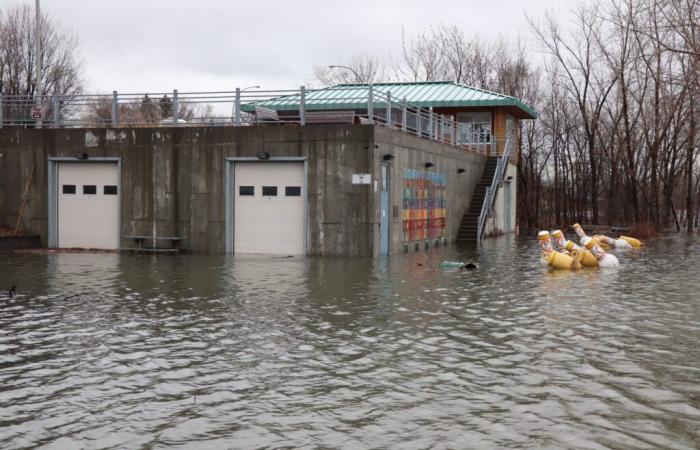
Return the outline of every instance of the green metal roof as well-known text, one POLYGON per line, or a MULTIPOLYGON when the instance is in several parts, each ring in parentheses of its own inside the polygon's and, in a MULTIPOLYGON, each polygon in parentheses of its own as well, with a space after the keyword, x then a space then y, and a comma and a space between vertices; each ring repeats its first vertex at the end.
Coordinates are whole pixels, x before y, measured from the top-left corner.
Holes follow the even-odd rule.
MULTIPOLYGON (((448 81, 438 81, 434 82, 413 82, 379 83, 372 84, 374 90, 384 93, 390 93, 393 100, 398 102, 405 99, 409 104, 425 107, 491 107, 495 106, 514 107, 522 111, 524 116, 531 118, 536 118, 537 114, 534 110, 517 99, 513 97, 502 94, 475 88, 448 81)), ((306 90, 305 99, 306 110, 328 110, 367 109, 368 84, 340 84, 331 87, 315 90, 306 90)), ((300 95, 295 94, 242 105, 242 111, 253 112, 255 105, 280 111, 290 111, 299 109, 300 95)), ((375 108, 387 107, 381 102, 374 101, 375 108)))

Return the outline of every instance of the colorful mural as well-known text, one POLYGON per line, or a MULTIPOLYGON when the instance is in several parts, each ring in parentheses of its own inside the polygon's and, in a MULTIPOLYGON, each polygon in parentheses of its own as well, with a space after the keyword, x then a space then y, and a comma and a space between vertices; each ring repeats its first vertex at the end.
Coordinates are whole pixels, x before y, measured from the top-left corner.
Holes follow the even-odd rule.
POLYGON ((405 168, 403 182, 403 237, 405 242, 416 241, 445 237, 446 217, 446 174, 419 171, 405 168))

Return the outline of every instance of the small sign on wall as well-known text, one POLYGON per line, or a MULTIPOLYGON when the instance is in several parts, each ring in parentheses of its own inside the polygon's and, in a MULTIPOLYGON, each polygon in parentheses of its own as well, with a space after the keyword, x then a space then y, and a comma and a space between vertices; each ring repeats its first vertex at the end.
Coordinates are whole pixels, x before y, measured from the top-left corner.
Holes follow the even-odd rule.
POLYGON ((353 174, 352 177, 352 184, 371 184, 371 174, 353 174))

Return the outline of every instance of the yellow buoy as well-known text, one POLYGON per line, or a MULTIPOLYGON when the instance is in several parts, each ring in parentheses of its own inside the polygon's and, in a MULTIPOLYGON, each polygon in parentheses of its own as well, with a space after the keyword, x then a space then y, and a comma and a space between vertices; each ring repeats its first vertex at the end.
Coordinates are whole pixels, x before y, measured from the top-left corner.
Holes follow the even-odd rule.
POLYGON ((548 231, 540 231, 538 234, 538 239, 540 244, 541 250, 541 254, 540 263, 543 265, 549 265, 548 260, 549 254, 553 251, 550 238, 548 231))
POLYGON ((557 245, 559 247, 563 249, 566 243, 566 239, 562 231, 560 230, 556 230, 552 231, 551 236, 554 241, 557 245))
POLYGON ((591 237, 597 246, 598 245, 603 248, 607 250, 613 248, 614 248, 614 240, 604 235, 595 235, 591 237))
POLYGON ((643 244, 641 241, 635 238, 621 235, 619 239, 625 240, 627 242, 633 247, 636 248, 640 248, 643 244))
POLYGON ((573 257, 560 252, 552 251, 549 255, 547 259, 548 265, 554 269, 565 270, 575 270, 580 269, 581 265, 578 260, 573 257))
POLYGON ((570 270, 578 269, 581 267, 579 262, 569 255, 559 252, 554 251, 552 247, 550 236, 548 231, 540 231, 538 234, 538 239, 540 243, 541 251, 541 256, 540 260, 541 264, 550 266, 555 269, 570 270))
POLYGON ((593 254, 588 250, 577 245, 572 241, 566 241, 565 247, 571 254, 575 258, 580 262, 582 266, 587 267, 598 267, 599 265, 597 260, 593 254))
POLYGON ((604 268, 619 267, 619 261, 614 255, 606 253, 601 247, 594 242, 592 238, 586 237, 583 240, 584 247, 591 252, 598 262, 599 267, 604 268))
POLYGON ((605 248, 610 248, 602 241, 601 236, 595 236, 591 237, 587 236, 580 224, 576 223, 572 225, 572 226, 580 240, 582 246, 584 243, 584 239, 588 238, 593 240, 595 244, 605 248))

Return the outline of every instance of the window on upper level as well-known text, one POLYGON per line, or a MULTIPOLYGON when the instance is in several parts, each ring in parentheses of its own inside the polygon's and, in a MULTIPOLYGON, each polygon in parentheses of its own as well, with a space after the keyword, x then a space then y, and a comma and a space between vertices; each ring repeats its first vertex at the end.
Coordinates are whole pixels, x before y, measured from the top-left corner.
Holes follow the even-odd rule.
POLYGON ((460 124, 460 141, 464 143, 487 143, 491 141, 491 112, 462 112, 457 114, 457 119, 460 124))

